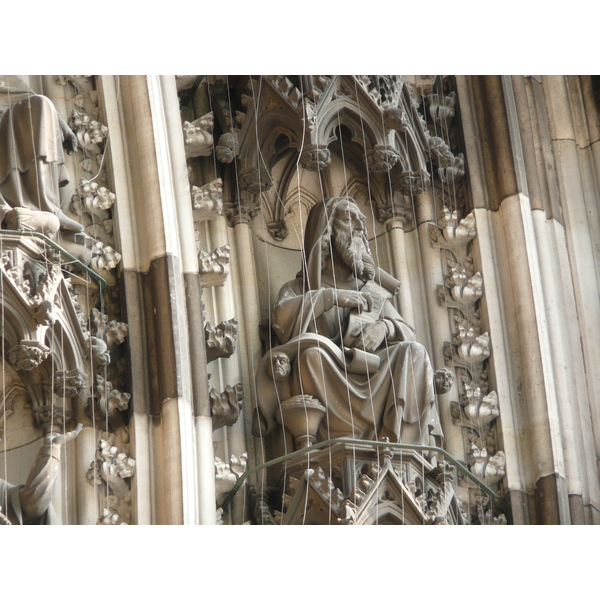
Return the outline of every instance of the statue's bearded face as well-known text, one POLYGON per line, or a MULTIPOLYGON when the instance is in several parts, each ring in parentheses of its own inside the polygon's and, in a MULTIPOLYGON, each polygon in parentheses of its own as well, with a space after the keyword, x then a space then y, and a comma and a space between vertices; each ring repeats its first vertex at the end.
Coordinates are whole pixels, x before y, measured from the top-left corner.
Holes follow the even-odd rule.
POLYGON ((341 205, 337 208, 333 224, 332 238, 336 254, 349 268, 353 270, 359 279, 373 279, 375 272, 375 266, 369 250, 364 216, 357 206, 349 203, 341 205))
POLYGON ((288 355, 282 352, 275 352, 271 354, 271 359, 269 371, 272 378, 277 382, 285 380, 288 376, 290 372, 290 361, 288 355))

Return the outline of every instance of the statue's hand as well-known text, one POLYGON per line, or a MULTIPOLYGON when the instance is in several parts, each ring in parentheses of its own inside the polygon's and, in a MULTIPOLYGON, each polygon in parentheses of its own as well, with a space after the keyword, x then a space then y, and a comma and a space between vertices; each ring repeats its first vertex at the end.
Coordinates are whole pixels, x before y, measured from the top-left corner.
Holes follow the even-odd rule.
POLYGON ((357 340, 354 346, 367 352, 374 352, 382 344, 386 337, 387 333, 387 329, 386 324, 382 321, 378 321, 363 327, 362 335, 357 340))
POLYGON ((336 290, 337 302, 338 306, 346 308, 356 308, 360 311, 369 311, 372 306, 372 298, 369 294, 351 290, 336 290))
POLYGON ((44 445, 51 445, 61 447, 76 438, 84 426, 80 423, 70 432, 65 434, 59 434, 55 433, 47 435, 44 441, 44 445))

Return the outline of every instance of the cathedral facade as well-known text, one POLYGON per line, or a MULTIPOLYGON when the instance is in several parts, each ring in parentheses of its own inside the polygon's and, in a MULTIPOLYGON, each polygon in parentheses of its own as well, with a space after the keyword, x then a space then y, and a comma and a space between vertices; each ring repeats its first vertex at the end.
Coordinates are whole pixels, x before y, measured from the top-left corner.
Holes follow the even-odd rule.
POLYGON ((108 524, 475 524, 600 524, 600 353, 600 95, 596 78, 585 76, 102 76, 0 76, 0 256, 3 344, 0 413, 0 520, 5 523, 108 524))

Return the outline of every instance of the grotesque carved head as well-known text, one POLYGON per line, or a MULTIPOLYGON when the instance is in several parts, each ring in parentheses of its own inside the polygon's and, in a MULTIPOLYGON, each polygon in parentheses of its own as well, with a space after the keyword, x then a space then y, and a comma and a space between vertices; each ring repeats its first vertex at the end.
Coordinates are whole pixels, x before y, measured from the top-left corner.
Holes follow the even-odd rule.
POLYGON ((448 369, 443 368, 435 371, 434 378, 435 390, 437 394, 444 394, 448 392, 451 388, 455 378, 455 375, 448 369))
POLYGON ((291 370, 289 357, 284 352, 278 351, 274 351, 270 353, 271 359, 269 365, 269 374, 275 382, 281 382, 287 378, 291 370))

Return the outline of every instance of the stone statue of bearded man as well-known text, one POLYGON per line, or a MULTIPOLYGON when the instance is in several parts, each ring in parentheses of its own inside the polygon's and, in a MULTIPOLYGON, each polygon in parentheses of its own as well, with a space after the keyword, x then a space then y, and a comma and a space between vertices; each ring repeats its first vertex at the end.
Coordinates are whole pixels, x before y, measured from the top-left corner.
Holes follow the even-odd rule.
POLYGON ((277 413, 282 402, 296 395, 312 395, 326 407, 327 413, 316 434, 319 440, 341 437, 372 439, 387 437, 393 442, 441 446, 443 437, 435 398, 433 369, 425 348, 415 341, 414 331, 397 312, 390 300, 396 293, 400 283, 375 265, 369 249, 364 215, 351 197, 335 197, 315 205, 309 214, 305 234, 302 272, 280 289, 272 315, 272 325, 281 342, 262 359, 257 370, 257 407, 252 432, 258 436, 267 436, 277 427, 277 413), (291 366, 289 378, 283 382, 270 376, 272 356, 282 353, 289 357, 291 366))

